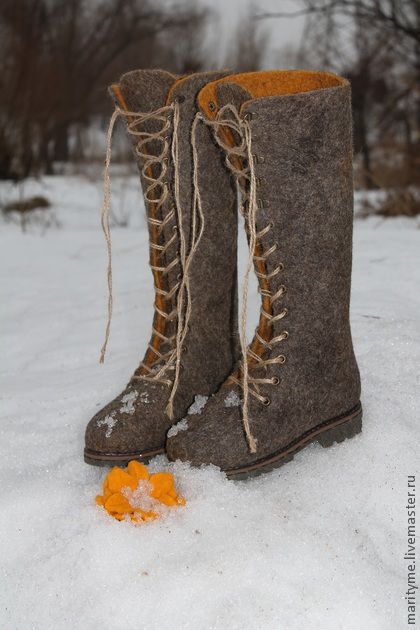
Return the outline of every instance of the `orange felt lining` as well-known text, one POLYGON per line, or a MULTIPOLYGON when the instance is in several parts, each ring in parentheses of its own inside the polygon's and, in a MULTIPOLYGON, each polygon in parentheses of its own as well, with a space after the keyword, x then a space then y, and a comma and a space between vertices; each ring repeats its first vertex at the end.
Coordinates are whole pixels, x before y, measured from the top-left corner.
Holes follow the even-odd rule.
POLYGON ((346 84, 346 80, 334 74, 325 72, 302 70, 279 70, 277 71, 268 71, 244 73, 227 76, 206 85, 200 92, 198 99, 198 103, 203 112, 210 118, 214 118, 217 110, 217 86, 222 83, 235 83, 245 89, 250 95, 250 100, 270 96, 277 96, 328 88, 346 84), (216 104, 216 110, 210 110, 209 103, 216 104))

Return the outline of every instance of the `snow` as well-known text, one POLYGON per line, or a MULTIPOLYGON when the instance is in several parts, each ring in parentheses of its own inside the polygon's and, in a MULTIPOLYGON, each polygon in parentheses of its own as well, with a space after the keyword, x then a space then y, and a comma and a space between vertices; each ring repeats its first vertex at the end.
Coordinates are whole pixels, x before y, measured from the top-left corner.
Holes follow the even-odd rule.
MULTIPOLYGON (((204 408, 208 400, 208 396, 199 395, 195 395, 194 401, 190 406, 187 411, 187 415, 201 415, 202 411, 204 408)), ((184 431, 188 429, 188 419, 186 416, 177 423, 172 426, 168 432, 168 436, 171 437, 176 436, 179 432, 184 431)))
MULTIPOLYGON (((406 627, 406 613, 407 475, 419 474, 419 419, 420 299, 419 230, 415 221, 370 219, 356 222, 351 315, 355 345, 363 381, 364 427, 362 435, 326 450, 314 444, 297 455, 292 463, 267 475, 244 482, 228 481, 217 468, 190 469, 186 464, 169 464, 163 456, 152 461, 152 469, 173 471, 179 493, 187 498, 187 506, 170 510, 160 520, 137 527, 112 520, 94 503, 106 470, 84 465, 82 454, 85 424, 94 413, 124 388, 147 344, 152 316, 152 282, 147 266, 147 235, 135 178, 114 179, 116 215, 122 204, 131 229, 113 229, 114 317, 106 365, 97 364, 106 318, 106 252, 99 225, 100 182, 93 178, 62 176, 28 184, 24 194, 44 194, 51 199, 60 228, 29 227, 25 235, 12 223, 0 225, 1 373, 0 628, 7 630, 59 630, 63 629, 234 630, 394 630, 406 627)), ((258 318, 258 294, 252 286, 250 334, 258 318)), ((0 199, 9 199, 15 192, 4 182, 0 187, 0 199)), ((247 258, 242 240, 241 261, 247 258)))
POLYGON ((194 401, 190 406, 187 412, 189 416, 190 415, 201 415, 202 411, 204 408, 207 402, 208 398, 208 396, 200 395, 196 395, 194 399, 194 401))
POLYGON ((225 398, 224 402, 224 406, 227 408, 232 407, 238 407, 242 404, 242 400, 241 399, 235 391, 230 391, 225 398))
POLYGON ((98 419, 96 423, 98 427, 100 427, 105 425, 107 428, 105 434, 106 438, 109 438, 111 435, 114 427, 117 423, 118 420, 114 417, 114 412, 102 419, 98 419))
MULTIPOLYGON (((123 405, 120 409, 120 413, 126 413, 130 415, 134 414, 135 410, 134 402, 135 402, 138 396, 138 392, 133 390, 124 395, 121 399, 123 405)), ((141 400, 146 400, 147 396, 140 396, 141 400)))
POLYGON ((185 417, 177 423, 172 426, 167 433, 168 437, 173 437, 177 435, 180 432, 184 431, 188 429, 188 421, 186 417, 185 417))

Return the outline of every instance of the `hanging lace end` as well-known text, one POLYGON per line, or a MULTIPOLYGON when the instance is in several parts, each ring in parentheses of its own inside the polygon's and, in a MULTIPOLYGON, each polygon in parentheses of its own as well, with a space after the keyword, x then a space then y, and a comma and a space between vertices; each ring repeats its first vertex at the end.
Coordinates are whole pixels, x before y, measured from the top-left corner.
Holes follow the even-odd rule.
POLYGON ((171 397, 166 407, 165 412, 166 414, 172 422, 174 420, 174 416, 173 401, 172 397, 171 397))
POLYGON ((245 406, 243 409, 243 423, 248 444, 250 452, 254 455, 257 451, 257 439, 253 435, 250 427, 249 420, 248 411, 245 406))
POLYGON ((247 437, 250 453, 255 454, 257 451, 257 441, 252 434, 248 436, 247 437))
POLYGON ((100 355, 99 364, 103 364, 105 360, 106 351, 110 333, 110 319, 109 317, 106 329, 105 338, 105 339, 100 351, 100 355))
POLYGON ((101 349, 99 363, 103 364, 110 333, 110 328, 112 316, 113 301, 112 282, 112 243, 111 239, 109 215, 110 214, 111 198, 110 166, 112 154, 112 137, 115 124, 118 118, 122 113, 120 109, 116 107, 111 117, 107 133, 106 153, 104 175, 104 195, 101 213, 101 223, 106 242, 108 259, 107 268, 108 300, 108 312, 104 343, 101 349))

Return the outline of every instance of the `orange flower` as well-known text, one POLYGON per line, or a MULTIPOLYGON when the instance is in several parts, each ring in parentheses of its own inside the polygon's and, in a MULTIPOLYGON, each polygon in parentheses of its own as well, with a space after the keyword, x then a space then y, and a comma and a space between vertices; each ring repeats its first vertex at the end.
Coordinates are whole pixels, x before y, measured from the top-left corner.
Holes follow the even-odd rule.
POLYGON ((99 495, 96 498, 96 503, 101 506, 112 516, 118 520, 129 518, 134 522, 141 522, 158 518, 161 511, 148 508, 153 506, 157 509, 160 504, 167 506, 185 505, 186 501, 183 497, 178 496, 174 483, 173 474, 162 472, 149 475, 148 471, 145 465, 133 460, 129 462, 126 471, 116 466, 108 473, 103 483, 103 496, 99 495), (141 507, 135 503, 145 504, 141 507))

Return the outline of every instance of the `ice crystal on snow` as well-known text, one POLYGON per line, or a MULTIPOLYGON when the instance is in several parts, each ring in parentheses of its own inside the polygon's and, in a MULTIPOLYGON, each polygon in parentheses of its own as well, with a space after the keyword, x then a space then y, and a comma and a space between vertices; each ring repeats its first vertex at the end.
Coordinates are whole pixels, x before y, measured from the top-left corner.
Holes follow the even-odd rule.
POLYGON ((184 418, 176 424, 172 426, 169 430, 167 435, 168 437, 172 437, 176 436, 179 432, 184 431, 188 429, 188 422, 187 418, 184 418))
POLYGON ((112 412, 112 414, 108 415, 103 419, 97 421, 97 426, 100 427, 106 425, 107 427, 105 434, 105 437, 109 438, 111 435, 114 427, 117 422, 117 421, 112 412))
POLYGON ((138 396, 138 392, 134 390, 122 396, 121 402, 124 403, 120 409, 120 413, 126 413, 131 415, 134 414, 135 410, 134 403, 138 396))
POLYGON ((236 392, 232 391, 230 391, 226 397, 224 401, 224 406, 227 407, 239 407, 242 403, 241 399, 236 392))

